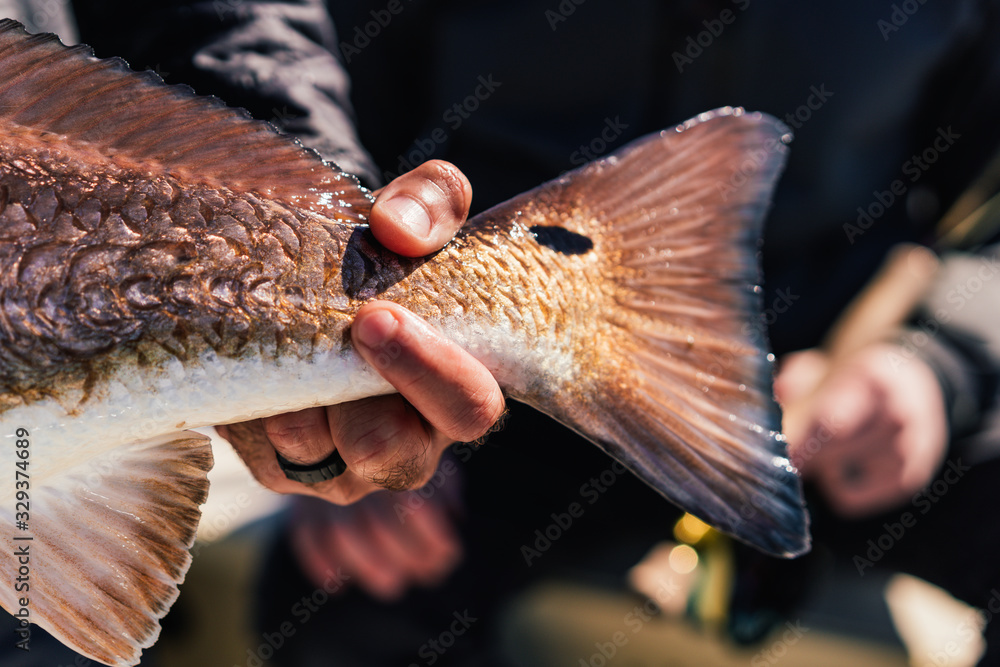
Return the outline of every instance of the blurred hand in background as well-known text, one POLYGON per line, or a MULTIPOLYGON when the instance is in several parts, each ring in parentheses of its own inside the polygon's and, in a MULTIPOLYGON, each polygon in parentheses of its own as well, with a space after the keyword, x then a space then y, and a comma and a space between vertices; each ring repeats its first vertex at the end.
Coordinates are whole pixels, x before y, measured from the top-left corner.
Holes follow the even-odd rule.
POLYGON ((416 490, 397 493, 378 491, 347 507, 338 506, 316 498, 305 496, 294 498, 289 529, 292 549, 303 572, 316 586, 321 587, 334 575, 342 576, 349 585, 355 585, 382 603, 398 600, 412 587, 431 587, 443 581, 461 561, 463 553, 461 542, 454 526, 451 499, 444 488, 427 487, 434 493, 420 495, 416 490))
POLYGON ((935 373, 921 359, 904 354, 901 347, 880 342, 833 361, 824 352, 814 349, 788 354, 783 360, 775 382, 775 393, 785 412, 784 428, 792 461, 806 479, 814 481, 835 512, 847 518, 861 518, 902 505, 931 481, 945 457, 948 442, 947 421, 943 396, 935 373))

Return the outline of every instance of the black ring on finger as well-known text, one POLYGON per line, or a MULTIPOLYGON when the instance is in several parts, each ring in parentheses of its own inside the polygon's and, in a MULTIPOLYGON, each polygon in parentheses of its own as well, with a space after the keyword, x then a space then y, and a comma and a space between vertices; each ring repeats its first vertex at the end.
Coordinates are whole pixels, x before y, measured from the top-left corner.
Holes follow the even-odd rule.
POLYGON ((279 466, 288 479, 306 484, 315 484, 335 478, 347 470, 346 464, 336 449, 326 459, 314 464, 297 464, 287 460, 279 452, 275 452, 279 466))

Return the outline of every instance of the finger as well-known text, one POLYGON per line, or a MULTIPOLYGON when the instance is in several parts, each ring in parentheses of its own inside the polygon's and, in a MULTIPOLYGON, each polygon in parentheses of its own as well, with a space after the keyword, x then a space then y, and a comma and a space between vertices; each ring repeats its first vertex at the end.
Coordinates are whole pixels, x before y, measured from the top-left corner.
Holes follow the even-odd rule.
POLYGON ((407 516, 404 525, 407 529, 410 543, 415 545, 414 551, 418 556, 414 575, 422 585, 432 585, 438 583, 451 573, 462 558, 462 547, 451 520, 442 506, 436 501, 430 501, 415 512, 407 516))
POLYGON ((365 481, 381 488, 396 491, 422 486, 431 476, 442 453, 449 443, 448 438, 434 431, 414 408, 398 393, 327 407, 332 433, 348 469, 365 481))
MULTIPOLYGON (((424 546, 413 531, 379 505, 368 503, 364 508, 367 525, 374 547, 387 561, 391 562, 394 569, 399 576, 404 587, 415 582, 421 581, 430 567, 429 557, 424 546)), ((391 494, 383 493, 372 497, 380 500, 389 498, 391 494)))
POLYGON ((776 399, 783 405, 797 401, 805 397, 815 389, 827 371, 829 364, 827 355, 815 349, 811 349, 785 355, 782 359, 773 387, 776 399))
POLYGON ((461 547, 446 511, 435 496, 420 497, 415 490, 401 494, 379 494, 374 496, 383 502, 367 505, 381 529, 385 551, 394 553, 393 559, 406 573, 409 581, 426 585, 436 583, 453 570, 461 555, 461 547), (422 501, 416 504, 412 499, 418 497, 422 501))
MULTIPOLYGON (((327 547, 329 543, 328 532, 336 530, 336 527, 325 521, 320 521, 303 517, 293 521, 291 531, 292 549, 302 570, 310 581, 319 586, 331 576, 337 572, 338 567, 342 569, 343 565, 337 561, 335 553, 327 547)), ((324 502, 317 500, 313 502, 324 502)))
POLYGON ((388 249, 404 256, 417 257, 435 252, 445 245, 466 220, 471 202, 472 189, 468 180, 456 166, 440 160, 431 160, 394 180, 381 190, 372 208, 369 221, 373 235, 388 249))
POLYGON ((796 433, 788 432, 790 457, 803 475, 808 476, 828 467, 835 460, 839 458, 856 443, 864 440, 864 435, 879 419, 880 395, 871 384, 863 379, 851 376, 832 379, 810 402, 803 429, 796 433))
POLYGON ((388 380, 431 425, 453 441, 472 441, 486 434, 504 412, 504 399, 499 387, 490 373, 479 361, 431 328, 428 324, 400 306, 389 302, 377 301, 365 305, 359 312, 352 327, 352 339, 360 354, 388 380))
POLYGON ((405 590, 405 576, 380 546, 378 538, 373 535, 370 520, 364 512, 359 512, 358 520, 338 527, 336 531, 330 533, 330 549, 337 554, 346 571, 354 574, 356 584, 372 596, 384 601, 392 601, 399 598, 405 590))
POLYGON ((380 488, 349 469, 334 479, 315 484, 305 484, 288 479, 277 463, 275 449, 268 437, 261 420, 246 422, 217 427, 219 434, 230 442, 259 483, 270 490, 284 494, 298 494, 314 496, 339 505, 347 505, 380 488))
POLYGON ((262 420, 266 435, 276 450, 289 461, 299 464, 313 464, 325 460, 335 449, 327 419, 327 413, 323 407, 270 416, 262 420))

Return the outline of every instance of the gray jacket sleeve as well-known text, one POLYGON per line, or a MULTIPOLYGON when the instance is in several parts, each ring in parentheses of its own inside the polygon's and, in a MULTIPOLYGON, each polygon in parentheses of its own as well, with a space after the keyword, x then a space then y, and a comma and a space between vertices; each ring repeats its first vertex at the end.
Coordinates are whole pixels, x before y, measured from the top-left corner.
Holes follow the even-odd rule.
POLYGON ((357 139, 350 99, 350 79, 336 56, 336 34, 323 0, 287 0, 280 2, 261 0, 166 0, 137 3, 118 0, 91 0, 74 4, 81 41, 92 45, 99 56, 121 55, 136 68, 152 68, 170 83, 190 84, 198 93, 216 95, 231 105, 245 108, 256 118, 269 121, 343 169, 359 176, 366 185, 377 188, 381 183, 373 161, 357 139))
POLYGON ((1000 247, 994 246, 978 254, 954 254, 946 256, 941 270, 915 318, 900 338, 905 356, 915 356, 926 362, 935 372, 940 382, 945 399, 953 450, 976 463, 1000 456, 1000 413, 997 398, 1000 369, 1000 247))

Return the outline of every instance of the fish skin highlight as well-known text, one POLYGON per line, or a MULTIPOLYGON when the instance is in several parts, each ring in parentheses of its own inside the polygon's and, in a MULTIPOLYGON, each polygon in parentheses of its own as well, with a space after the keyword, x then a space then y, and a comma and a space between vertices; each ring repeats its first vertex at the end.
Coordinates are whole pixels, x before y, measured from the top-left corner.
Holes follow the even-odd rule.
POLYGON ((0 25, 0 481, 0 605, 14 614, 28 595, 32 620, 90 659, 113 666, 137 664, 142 649, 152 645, 187 569, 212 457, 206 438, 184 429, 238 421, 394 391, 350 346, 349 325, 360 306, 375 298, 395 300, 429 322, 484 362, 510 397, 534 406, 597 444, 671 501, 762 551, 788 557, 807 551, 809 540, 800 482, 786 455, 760 316, 759 238, 771 191, 785 160, 787 129, 770 116, 726 107, 648 137, 476 216, 438 254, 413 260, 382 249, 364 223, 373 197, 352 178, 263 123, 148 73, 132 73, 120 59, 97 60, 86 47, 65 47, 54 36, 30 36, 12 20, 0 25), (15 474, 20 440, 30 442, 30 531, 15 529, 15 474), (32 536, 31 589, 16 593, 15 536, 32 536))

